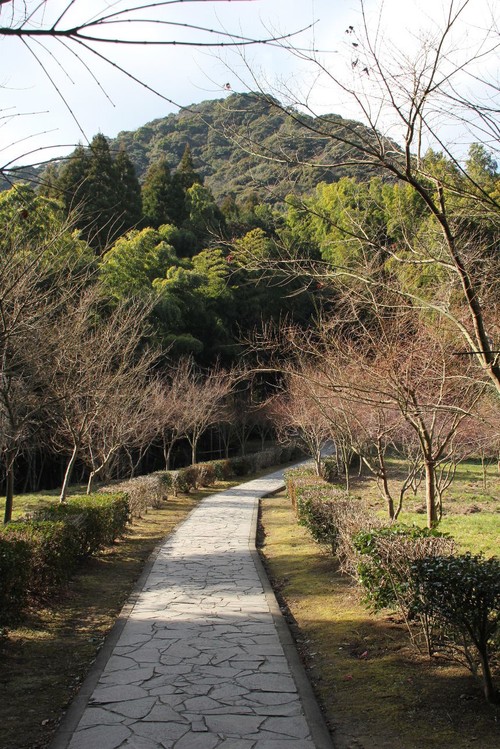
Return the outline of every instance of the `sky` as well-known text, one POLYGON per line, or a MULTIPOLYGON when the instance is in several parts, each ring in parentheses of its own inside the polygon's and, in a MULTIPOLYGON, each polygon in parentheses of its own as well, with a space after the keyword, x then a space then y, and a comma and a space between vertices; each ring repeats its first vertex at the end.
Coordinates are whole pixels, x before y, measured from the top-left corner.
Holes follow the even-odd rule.
MULTIPOLYGON (((316 113, 330 112, 358 118, 347 97, 339 96, 308 61, 312 51, 325 67, 334 70, 349 57, 352 63, 353 37, 345 34, 350 25, 358 29, 361 19, 358 0, 179 0, 167 3, 157 15, 171 25, 144 24, 139 20, 154 11, 143 10, 133 16, 134 23, 103 27, 112 38, 138 36, 152 42, 162 36, 178 43, 166 46, 110 44, 99 50, 156 92, 143 88, 116 68, 80 48, 49 39, 30 40, 26 45, 22 39, 0 35, 0 165, 35 162, 69 153, 78 142, 86 143, 99 131, 112 138, 121 130, 133 130, 150 121, 202 100, 227 97, 231 92, 256 89, 258 85, 278 93, 286 89, 309 100, 316 113), (291 33, 290 43, 301 52, 291 53, 286 42, 277 45, 259 44, 242 48, 189 46, 180 43, 230 39, 237 36, 265 39, 291 33), (225 31, 229 36, 214 36, 199 29, 185 28, 185 24, 225 31)), ((0 27, 15 24, 10 13, 23 10, 34 11, 30 24, 40 28, 50 26, 67 6, 71 6, 60 26, 69 26, 105 11, 111 14, 140 1, 112 0, 15 0, 0 6, 0 27)), ((420 26, 432 26, 444 17, 443 0, 385 0, 381 37, 402 52, 415 46, 420 26)), ((490 4, 489 0, 472 0, 468 18, 471 34, 480 27, 490 4)), ((377 29, 380 0, 364 0, 370 24, 377 29)))

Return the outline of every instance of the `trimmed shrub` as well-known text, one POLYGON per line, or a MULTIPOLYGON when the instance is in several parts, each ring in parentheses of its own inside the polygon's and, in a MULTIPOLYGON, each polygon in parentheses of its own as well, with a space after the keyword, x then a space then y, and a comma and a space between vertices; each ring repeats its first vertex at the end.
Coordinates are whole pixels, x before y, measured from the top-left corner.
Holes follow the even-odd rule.
POLYGON ((211 463, 213 467, 216 480, 221 481, 225 481, 231 479, 234 475, 230 459, 223 459, 219 460, 216 460, 211 463))
POLYGON ((13 522, 0 529, 0 621, 8 622, 18 617, 29 601, 43 601, 68 580, 82 557, 94 553, 99 549, 112 543, 125 529, 129 514, 128 501, 125 494, 101 495, 82 497, 73 497, 64 505, 54 505, 38 512, 34 520, 13 522))
POLYGON ((171 472, 174 496, 177 496, 179 492, 184 493, 189 493, 192 489, 196 489, 198 484, 198 472, 197 467, 195 465, 182 468, 171 472))
POLYGON ((324 485, 323 479, 316 474, 313 468, 306 466, 292 469, 285 471, 284 476, 285 483, 288 496, 296 513, 298 512, 298 500, 300 495, 304 490, 313 486, 324 485))
POLYGON ((394 525, 362 531, 353 538, 353 545, 359 555, 358 571, 359 581, 365 590, 367 603, 376 611, 390 607, 398 607, 407 619, 411 618, 412 604, 414 594, 411 570, 414 563, 419 559, 453 553, 455 546, 453 539, 435 529, 422 528, 417 526, 394 525))
POLYGON ((133 517, 140 517, 147 512, 148 507, 159 508, 168 498, 168 493, 172 486, 172 478, 169 472, 165 471, 161 471, 150 474, 136 477, 102 488, 101 492, 106 494, 120 492, 126 493, 128 498, 130 515, 133 517))
POLYGON ((77 565, 80 548, 78 535, 74 527, 62 521, 41 520, 43 521, 17 521, 9 524, 1 531, 0 539, 0 620, 7 621, 15 620, 29 601, 42 601, 68 580, 77 565))
POLYGON ((324 457, 321 462, 321 474, 325 481, 330 483, 334 483, 338 478, 338 467, 336 458, 330 457, 324 457))
POLYGON ((336 556, 341 571, 354 577, 358 574, 359 555, 353 544, 353 537, 361 531, 367 531, 381 527, 382 523, 363 502, 352 497, 343 489, 325 482, 311 466, 305 465, 285 472, 285 478, 287 493, 291 500, 299 523, 306 526, 317 541, 328 546, 336 556))
POLYGON ((500 704, 500 691, 494 687, 491 671, 491 655, 500 649, 499 635, 500 625, 500 560, 496 558, 485 559, 482 555, 467 555, 426 557, 418 560, 412 565, 412 575, 415 581, 415 592, 413 606, 415 613, 426 616, 439 627, 440 637, 433 638, 435 647, 453 655, 459 650, 472 673, 481 673, 485 697, 491 703, 500 704))
MULTIPOLYGON (((313 486, 302 485, 297 488, 297 516, 299 524, 305 526, 317 542, 328 545, 334 553, 338 535, 336 519, 333 505, 335 501, 331 487, 327 486, 323 483, 313 486)), ((346 496, 343 492, 341 496, 346 496)))
POLYGON ((112 544, 124 531, 129 517, 129 510, 128 497, 122 493, 114 494, 97 494, 84 497, 71 497, 66 504, 58 504, 44 510, 37 514, 37 518, 51 520, 61 520, 76 528, 80 546, 80 555, 84 556, 93 554, 104 546, 112 544))
POLYGON ((208 487, 213 485, 216 481, 216 475, 214 465, 210 462, 197 464, 197 475, 198 484, 203 487, 208 487))
POLYGON ((235 477, 244 476, 251 472, 252 468, 252 461, 250 456, 237 456, 230 459, 231 468, 235 477))
POLYGON ((0 624, 13 622, 19 617, 20 613, 27 603, 31 566, 31 555, 30 546, 26 539, 13 533, 6 533, 7 528, 13 526, 11 525, 0 529, 0 624))

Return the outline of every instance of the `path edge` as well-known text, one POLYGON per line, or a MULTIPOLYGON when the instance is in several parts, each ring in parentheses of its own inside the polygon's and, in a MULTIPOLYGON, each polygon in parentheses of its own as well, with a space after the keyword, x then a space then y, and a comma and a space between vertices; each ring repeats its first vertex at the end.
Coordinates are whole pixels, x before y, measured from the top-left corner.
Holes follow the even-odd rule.
POLYGON ((263 563, 256 545, 260 501, 279 492, 285 487, 284 482, 282 486, 262 495, 255 503, 253 513, 249 538, 249 549, 259 576, 275 627, 297 689, 307 722, 311 732, 311 736, 316 749, 334 749, 333 740, 304 666, 299 656, 296 645, 286 620, 280 608, 263 563))
POLYGON ((107 635, 81 685, 71 701, 54 734, 46 749, 67 749, 71 740, 108 661, 115 647, 144 587, 146 581, 168 536, 186 522, 196 507, 195 505, 180 523, 157 544, 150 554, 128 598, 107 635))

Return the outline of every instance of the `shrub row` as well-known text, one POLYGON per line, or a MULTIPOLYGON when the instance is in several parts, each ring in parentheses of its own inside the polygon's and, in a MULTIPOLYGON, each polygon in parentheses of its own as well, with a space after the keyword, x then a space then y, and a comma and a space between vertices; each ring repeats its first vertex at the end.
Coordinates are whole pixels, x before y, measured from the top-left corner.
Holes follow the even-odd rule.
POLYGON ((43 601, 69 579, 80 559, 94 553, 101 548, 112 543, 124 531, 129 514, 127 497, 122 494, 73 497, 64 505, 56 505, 39 512, 34 519, 12 522, 0 529, 0 623, 7 623, 17 619, 28 603, 43 601))
POLYGON ((287 462, 293 459, 294 453, 293 448, 285 447, 274 447, 252 454, 205 462, 170 471, 158 471, 144 476, 140 476, 107 486, 102 487, 101 492, 125 492, 128 497, 131 517, 140 517, 147 511, 148 507, 160 507, 168 498, 169 491, 176 496, 180 493, 187 493, 199 487, 210 487, 218 481, 224 481, 262 470, 269 466, 287 462))
POLYGON ((107 493, 114 493, 119 492, 127 494, 130 516, 138 518, 143 516, 149 507, 158 508, 162 506, 163 502, 167 500, 169 491, 172 487, 172 478, 169 472, 165 471, 159 471, 147 475, 135 477, 121 482, 102 487, 100 492, 107 493))
POLYGON ((325 483, 306 468, 286 472, 287 493, 296 511, 298 522, 308 528, 314 539, 328 548, 339 560, 341 569, 356 577, 364 591, 366 604, 376 611, 386 608, 396 608, 403 616, 414 644, 421 650, 425 648, 430 655, 437 652, 453 658, 459 651, 461 659, 474 674, 482 676, 484 694, 490 702, 500 703, 500 694, 493 684, 491 670, 491 655, 500 649, 500 560, 466 554, 457 556, 454 539, 436 530, 398 524, 385 526, 359 501, 349 496, 339 488, 325 483))
POLYGON ((193 465, 173 471, 167 472, 171 478, 171 485, 175 496, 178 492, 186 493, 201 486, 205 487, 211 486, 217 481, 230 480, 263 470, 267 467, 288 462, 294 458, 294 449, 289 447, 274 447, 256 453, 203 463, 193 465))

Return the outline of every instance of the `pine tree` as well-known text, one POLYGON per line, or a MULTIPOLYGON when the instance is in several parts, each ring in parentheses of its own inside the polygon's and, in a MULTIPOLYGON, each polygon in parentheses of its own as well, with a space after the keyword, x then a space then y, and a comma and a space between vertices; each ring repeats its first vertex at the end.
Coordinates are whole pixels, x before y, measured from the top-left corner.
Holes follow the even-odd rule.
POLYGON ((76 224, 85 239, 100 253, 119 236, 140 222, 142 214, 140 188, 133 165, 125 151, 118 153, 117 158, 113 159, 106 137, 99 133, 93 139, 88 150, 79 145, 61 171, 58 181, 58 186, 67 213, 77 210, 76 224))
POLYGON ((61 194, 59 184, 59 174, 58 169, 54 162, 50 162, 43 171, 40 177, 40 184, 39 182, 38 192, 41 196, 57 200, 61 200, 61 194))
POLYGON ((89 168, 89 154, 80 143, 60 170, 58 181, 58 187, 61 198, 67 214, 73 211, 77 211, 81 216, 77 223, 80 228, 83 224, 83 220, 82 216, 85 204, 88 198, 88 189, 87 180, 89 168))
POLYGON ((122 224, 120 200, 116 170, 109 148, 108 142, 103 134, 98 134, 93 139, 90 146, 90 153, 89 168, 87 176, 87 190, 86 215, 88 219, 87 232, 92 245, 101 251, 119 235, 122 224))

